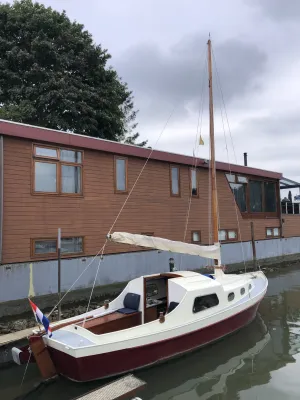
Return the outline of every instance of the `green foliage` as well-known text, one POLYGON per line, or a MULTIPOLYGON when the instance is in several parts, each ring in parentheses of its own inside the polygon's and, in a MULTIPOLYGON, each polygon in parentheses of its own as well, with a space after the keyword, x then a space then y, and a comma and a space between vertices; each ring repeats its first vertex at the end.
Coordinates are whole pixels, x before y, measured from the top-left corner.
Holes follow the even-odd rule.
MULTIPOLYGON (((138 132, 134 134, 136 113, 134 107, 132 94, 113 69, 106 66, 110 56, 108 52, 94 43, 91 34, 84 29, 83 25, 76 22, 71 22, 64 12, 60 13, 30 0, 15 1, 12 5, 0 3, 0 118, 61 130, 76 132, 91 136, 129 143, 135 143, 139 136, 138 132)), ((138 145, 146 145, 145 141, 138 145)))

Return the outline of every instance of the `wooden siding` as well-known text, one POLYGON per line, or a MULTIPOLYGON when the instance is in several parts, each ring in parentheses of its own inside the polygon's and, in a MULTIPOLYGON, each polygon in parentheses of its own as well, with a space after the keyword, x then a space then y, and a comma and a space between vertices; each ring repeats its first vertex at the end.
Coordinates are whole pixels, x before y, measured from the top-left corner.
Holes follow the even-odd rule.
MULTIPOLYGON (((4 136, 4 211, 3 234, 3 263, 23 262, 32 260, 30 250, 31 239, 56 237, 58 227, 62 228, 62 235, 67 237, 84 236, 84 255, 95 255, 104 243, 106 236, 126 197, 125 193, 115 193, 114 180, 114 154, 84 149, 83 175, 83 197, 52 195, 35 195, 31 193, 32 141, 4 136)), ((113 231, 126 231, 134 233, 153 232, 155 236, 165 237, 174 240, 183 240, 190 190, 189 167, 185 165, 180 165, 180 197, 170 196, 170 163, 154 160, 150 160, 115 226, 113 231)), ((238 229, 237 215, 241 231, 240 240, 247 241, 251 240, 250 219, 243 219, 238 209, 235 208, 235 201, 224 172, 217 172, 220 219, 221 229, 238 229)), ((201 167, 198 171, 199 177, 199 197, 191 200, 190 218, 185 241, 191 241, 191 231, 201 231, 201 243, 209 244, 208 193, 208 171, 201 167)), ((279 218, 254 219, 255 240, 266 239, 265 227, 280 227, 279 218)), ((146 160, 135 157, 128 157, 128 190, 131 189, 146 160)), ((130 246, 109 243, 106 248, 106 253, 113 253, 135 250, 130 246)))
POLYGON ((290 237, 295 237, 300 236, 300 215, 294 215, 282 214, 282 219, 284 220, 283 227, 283 233, 282 231, 283 236, 287 238, 290 237))

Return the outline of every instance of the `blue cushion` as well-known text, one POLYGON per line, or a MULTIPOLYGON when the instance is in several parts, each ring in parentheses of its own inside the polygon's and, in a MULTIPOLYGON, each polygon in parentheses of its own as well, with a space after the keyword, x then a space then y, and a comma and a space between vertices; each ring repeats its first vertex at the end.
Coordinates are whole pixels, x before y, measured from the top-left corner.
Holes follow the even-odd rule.
POLYGON ((124 299, 123 305, 124 303, 124 308, 128 308, 133 310, 138 311, 140 302, 140 296, 139 294, 131 293, 127 293, 124 299))
POLYGON ((138 310, 134 310, 129 308, 124 308, 117 310, 117 312, 123 314, 127 314, 136 313, 137 311, 138 310))
POLYGON ((168 313, 169 313, 175 309, 178 305, 180 303, 176 302, 170 302, 168 309, 168 313))
POLYGON ((216 279, 215 278, 213 275, 209 274, 203 274, 203 275, 208 277, 212 279, 216 279))

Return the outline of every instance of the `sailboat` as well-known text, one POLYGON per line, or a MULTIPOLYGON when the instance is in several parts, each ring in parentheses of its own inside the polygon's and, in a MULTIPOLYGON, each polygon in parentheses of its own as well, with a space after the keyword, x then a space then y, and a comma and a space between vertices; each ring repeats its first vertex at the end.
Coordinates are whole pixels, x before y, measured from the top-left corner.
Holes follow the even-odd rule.
MULTIPOLYGON (((224 274, 221 262, 221 250, 218 236, 219 226, 215 157, 211 42, 209 38, 208 45, 209 96, 210 132, 210 164, 212 199, 213 234, 214 244, 207 246, 179 242, 157 237, 121 232, 110 233, 107 239, 114 242, 154 249, 198 256, 214 260, 214 274, 206 275, 191 271, 180 271, 144 276, 131 280, 117 298, 97 309, 69 319, 52 324, 52 337, 48 336, 46 332, 34 332, 29 338, 30 349, 43 377, 48 378, 58 373, 74 381, 83 382, 114 376, 155 364, 197 349, 220 339, 240 329, 251 322, 255 318, 258 307, 267 290, 268 282, 262 271, 240 274, 224 274)), ((18 363, 22 363, 27 358, 22 350, 13 349, 13 358, 18 363)))

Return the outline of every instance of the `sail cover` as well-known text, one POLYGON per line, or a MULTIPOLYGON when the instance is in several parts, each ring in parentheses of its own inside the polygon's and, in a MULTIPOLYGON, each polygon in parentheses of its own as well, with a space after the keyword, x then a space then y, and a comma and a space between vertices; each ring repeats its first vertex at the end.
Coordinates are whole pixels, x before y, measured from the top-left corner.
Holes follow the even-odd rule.
POLYGON ((211 259, 216 259, 220 260, 220 247, 219 243, 212 245, 208 246, 204 246, 169 240, 164 238, 142 235, 123 232, 115 232, 115 233, 108 235, 108 239, 114 242, 122 243, 132 245, 139 246, 177 253, 189 254, 211 259))

